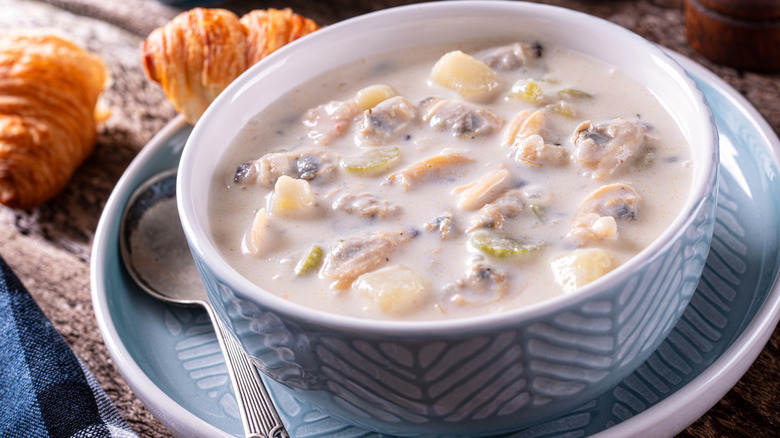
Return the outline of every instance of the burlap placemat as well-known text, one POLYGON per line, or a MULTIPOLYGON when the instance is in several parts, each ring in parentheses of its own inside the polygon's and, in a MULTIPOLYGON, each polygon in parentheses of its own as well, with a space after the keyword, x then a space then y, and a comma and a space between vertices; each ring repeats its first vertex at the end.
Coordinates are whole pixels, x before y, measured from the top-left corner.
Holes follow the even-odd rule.
MULTIPOLYGON (((112 71, 114 82, 105 97, 114 114, 101 129, 95 151, 60 195, 33 211, 15 211, 0 206, 0 251, 55 325, 94 374, 129 423, 142 437, 168 437, 171 433, 155 420, 125 384, 111 360, 97 328, 91 305, 89 278, 89 262, 92 240, 103 207, 121 173, 150 138, 176 115, 159 88, 146 79, 141 69, 139 47, 143 39, 155 28, 164 24, 182 10, 151 0, 48 0, 44 1, 0 0, 0 29, 23 28, 52 28, 103 57, 112 71)), ((739 71, 713 64, 699 56, 688 46, 685 36, 682 0, 595 1, 558 0, 544 2, 587 12, 619 24, 663 46, 692 58, 712 70, 747 97, 769 122, 776 132, 780 132, 780 80, 778 76, 739 71)), ((780 334, 776 334, 751 370, 715 409, 684 432, 681 436, 725 436, 741 431, 751 431, 752 436, 774 436, 780 425, 775 415, 779 407, 777 383, 780 334), (768 393, 767 397, 755 397, 762 392, 768 393)), ((255 8, 288 7, 323 24, 330 24, 357 15, 388 7, 411 3, 407 1, 334 0, 330 1, 287 0, 283 1, 226 1, 217 5, 241 14, 255 8)))

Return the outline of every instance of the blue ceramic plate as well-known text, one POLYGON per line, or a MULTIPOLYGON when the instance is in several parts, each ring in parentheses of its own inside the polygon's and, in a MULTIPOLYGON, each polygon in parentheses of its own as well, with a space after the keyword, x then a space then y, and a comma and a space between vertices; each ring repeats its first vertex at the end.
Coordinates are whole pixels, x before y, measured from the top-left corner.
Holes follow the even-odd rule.
MULTIPOLYGON (((744 98, 710 71, 678 55, 677 59, 696 78, 713 109, 721 140, 721 175, 716 228, 711 252, 696 294, 675 329, 648 361, 610 392, 553 421, 503 437, 576 436, 599 434, 605 436, 672 435, 687 427, 710 408, 737 382, 762 350, 780 317, 780 286, 775 285, 780 265, 780 186, 777 182, 780 142, 766 122, 744 98)), ((127 199, 135 187, 158 172, 176 166, 191 128, 180 118, 172 122, 149 143, 128 168, 109 199, 98 226, 93 247, 91 274, 93 304, 100 328, 110 353, 130 387, 161 422, 178 436, 243 436, 237 409, 217 341, 206 314, 200 310, 167 305, 150 297, 135 285, 122 266, 118 248, 119 221, 127 199)), ((266 381, 291 436, 298 438, 334 438, 381 437, 331 418, 295 399, 281 385, 266 381)))

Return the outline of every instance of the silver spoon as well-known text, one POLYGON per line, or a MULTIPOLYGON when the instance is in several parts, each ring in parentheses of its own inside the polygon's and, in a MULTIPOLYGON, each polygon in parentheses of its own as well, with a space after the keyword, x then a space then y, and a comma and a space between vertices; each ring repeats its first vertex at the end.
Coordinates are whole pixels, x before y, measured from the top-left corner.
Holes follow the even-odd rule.
POLYGON ((240 346, 216 316, 205 290, 200 281, 180 223, 176 203, 176 169, 174 168, 152 177, 136 189, 130 197, 123 213, 119 238, 121 256, 130 274, 140 287, 156 298, 174 304, 201 306, 206 310, 214 326, 217 337, 224 356, 247 438, 287 438, 288 436, 256 369, 240 346))

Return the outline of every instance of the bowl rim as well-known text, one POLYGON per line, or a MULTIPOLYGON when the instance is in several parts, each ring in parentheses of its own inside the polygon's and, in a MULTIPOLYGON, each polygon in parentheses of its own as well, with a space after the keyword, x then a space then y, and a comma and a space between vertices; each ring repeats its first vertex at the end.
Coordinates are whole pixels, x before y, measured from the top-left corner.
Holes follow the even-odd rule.
POLYGON ((718 136, 712 112, 696 82, 681 65, 660 47, 625 28, 598 17, 563 7, 519 1, 487 0, 472 0, 460 1, 449 0, 393 7, 354 17, 325 27, 281 48, 251 67, 225 89, 208 108, 194 128, 185 146, 179 166, 179 176, 177 180, 177 204, 183 227, 193 255, 201 260, 209 260, 209 269, 223 281, 227 279, 231 287, 250 295, 265 308, 289 318, 326 328, 401 336, 419 336, 423 333, 449 334, 492 330, 497 327, 516 326, 520 323, 582 303, 623 280, 633 270, 645 264, 684 233, 709 198, 717 195, 718 136), (694 179, 684 206, 667 228, 645 248, 609 273, 571 293, 559 295, 527 306, 468 317, 437 320, 388 320, 335 314, 302 305, 285 299, 248 280, 231 267, 211 242, 208 231, 197 225, 192 196, 180 196, 189 194, 189 178, 193 178, 190 163, 196 160, 195 145, 211 118, 251 84, 257 76, 284 66, 285 58, 294 54, 296 50, 315 45, 319 39, 333 38, 353 27, 364 25, 374 20, 398 19, 408 14, 420 13, 433 14, 446 10, 448 14, 472 12, 476 9, 498 9, 518 13, 531 12, 535 14, 562 15, 587 20, 620 37, 647 50, 665 70, 686 85, 701 117, 708 118, 709 129, 697 139, 712 153, 702 158, 703 165, 694 179))

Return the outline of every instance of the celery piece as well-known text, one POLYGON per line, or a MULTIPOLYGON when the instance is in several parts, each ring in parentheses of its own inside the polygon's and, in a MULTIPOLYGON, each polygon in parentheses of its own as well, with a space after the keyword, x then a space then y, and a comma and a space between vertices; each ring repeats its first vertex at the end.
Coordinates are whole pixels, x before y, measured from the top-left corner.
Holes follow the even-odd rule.
POLYGON ((322 261, 323 257, 323 249, 319 245, 314 244, 310 248, 306 255, 299 261, 295 268, 296 277, 305 275, 318 267, 322 261))
POLYGON ((370 149, 358 156, 342 158, 341 162, 341 166, 346 170, 352 173, 369 176, 379 173, 386 170, 400 158, 400 149, 396 147, 380 148, 370 149))
POLYGON ((541 249, 542 245, 538 243, 526 243, 512 237, 503 235, 493 232, 481 230, 473 233, 471 236, 471 244, 476 248, 489 255, 501 258, 513 257, 526 254, 541 249))

